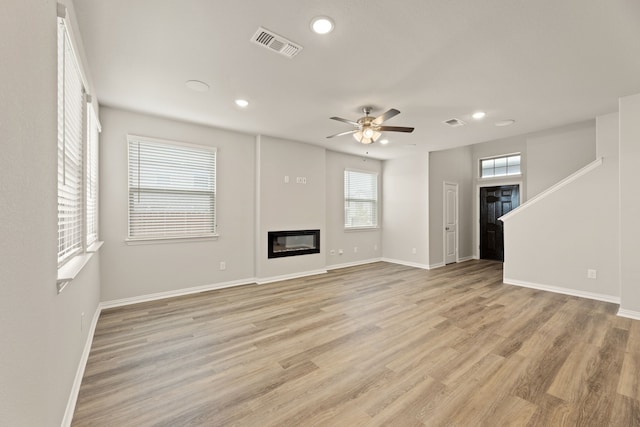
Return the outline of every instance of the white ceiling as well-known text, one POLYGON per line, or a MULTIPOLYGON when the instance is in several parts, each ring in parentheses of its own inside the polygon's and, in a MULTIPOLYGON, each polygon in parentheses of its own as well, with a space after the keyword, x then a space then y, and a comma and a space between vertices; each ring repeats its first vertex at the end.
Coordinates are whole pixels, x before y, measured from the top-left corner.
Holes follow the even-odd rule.
POLYGON ((265 134, 324 146, 331 149, 383 159, 407 155, 418 150, 437 150, 511 136, 585 120, 617 110, 618 97, 640 92, 640 0, 324 0, 73 0, 93 81, 100 104, 139 111, 254 134, 265 134), (403 112, 384 124, 417 128, 412 134, 386 133, 390 144, 359 145, 350 135, 327 140, 325 136, 348 130, 350 125, 328 119, 333 115, 357 120, 364 105, 374 106, 373 116, 393 107, 403 112), (304 47, 292 60, 249 41, 260 25, 304 47), (310 20, 317 15, 328 15, 335 21, 336 29, 324 37, 310 32, 310 20), (201 94, 185 87, 186 80, 197 79, 210 84, 210 91, 201 94), (441 122, 454 117, 467 121, 465 127, 451 128, 441 122), (246 98, 252 103, 245 111, 233 105, 236 98, 246 98), (478 109, 487 112, 485 120, 475 122, 469 115, 478 109), (495 121, 516 119, 511 127, 495 127, 495 121))

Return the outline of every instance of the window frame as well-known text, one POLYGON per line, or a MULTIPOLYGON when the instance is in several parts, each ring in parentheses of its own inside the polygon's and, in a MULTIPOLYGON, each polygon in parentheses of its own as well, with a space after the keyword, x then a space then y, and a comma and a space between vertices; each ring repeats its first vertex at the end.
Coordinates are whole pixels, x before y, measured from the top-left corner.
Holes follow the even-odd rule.
MULTIPOLYGON (((502 155, 485 157, 478 159, 477 168, 478 166, 478 179, 483 180, 510 179, 509 178, 522 176, 522 155, 519 151, 514 153, 504 154, 502 155), (498 175, 484 176, 483 171, 487 168, 483 168, 483 162, 489 160, 501 160, 504 159, 506 163, 505 167, 507 172, 503 175, 498 175), (508 172, 508 159, 515 156, 519 156, 519 172, 510 174, 508 172)), ((493 168, 495 174, 495 164, 493 168)))
POLYGON ((98 210, 99 188, 97 181, 99 174, 99 134, 101 130, 99 119, 93 108, 93 101, 87 90, 88 86, 86 76, 77 52, 74 33, 67 18, 67 11, 64 5, 58 4, 56 21, 57 29, 57 118, 58 122, 57 141, 57 199, 58 203, 57 276, 56 286, 58 295, 73 280, 103 243, 99 239, 98 210), (78 148, 75 154, 77 165, 75 177, 76 182, 70 187, 77 198, 77 208, 75 213, 78 231, 71 250, 60 251, 66 246, 62 241, 65 234, 60 231, 63 221, 60 208, 65 202, 67 163, 66 149, 68 148, 66 135, 68 130, 67 103, 67 70, 72 66, 77 76, 74 83, 81 90, 75 93, 79 100, 77 104, 80 113, 78 117, 76 144, 78 148), (88 229, 87 223, 89 203, 93 206, 95 223, 92 228, 95 232, 89 240, 87 235, 88 229), (95 178, 92 183, 88 174, 92 173, 95 178), (93 192, 91 200, 88 191, 90 187, 93 192))
POLYGON ((350 168, 345 168, 343 174, 343 222, 345 231, 370 230, 380 229, 380 174, 376 171, 354 169, 350 168), (375 199, 356 198, 348 197, 347 190, 347 175, 351 173, 364 174, 374 177, 375 189, 375 199), (347 221, 349 217, 349 210, 348 203, 351 201, 358 201, 371 202, 373 206, 374 212, 373 225, 349 225, 347 221))
MULTIPOLYGON (((196 144, 185 142, 144 136, 129 134, 127 137, 127 236, 124 241, 129 245, 143 244, 166 243, 205 240, 216 240, 219 236, 218 232, 217 211, 217 170, 218 156, 217 147, 201 144, 196 144), (173 235, 156 235, 132 236, 131 216, 132 212, 131 197, 132 192, 131 179, 132 172, 131 167, 131 143, 141 142, 146 144, 167 146, 178 149, 182 147, 186 149, 206 151, 213 154, 213 190, 210 192, 213 198, 213 207, 211 213, 213 223, 212 226, 212 232, 208 233, 173 235)), ((185 190, 181 194, 198 193, 205 193, 198 190, 185 190)), ((176 193, 181 193, 179 190, 165 188, 164 191, 176 193)), ((160 187, 154 191, 163 191, 160 187)))

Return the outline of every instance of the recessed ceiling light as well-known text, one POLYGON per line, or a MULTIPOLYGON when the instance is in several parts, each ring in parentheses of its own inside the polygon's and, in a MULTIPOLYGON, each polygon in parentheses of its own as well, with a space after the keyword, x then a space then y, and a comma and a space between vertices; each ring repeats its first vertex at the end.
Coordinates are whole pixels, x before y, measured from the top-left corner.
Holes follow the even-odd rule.
POLYGON ((185 82, 185 84, 189 89, 199 92, 206 92, 208 91, 210 87, 207 83, 197 80, 189 80, 185 82))
POLYGON ((311 22, 311 28, 315 33, 320 34, 327 34, 334 30, 334 23, 332 19, 326 16, 319 16, 314 18, 311 22))
POLYGON ((482 111, 478 111, 472 114, 473 119, 478 120, 479 120, 483 119, 486 115, 486 113, 482 111))
POLYGON ((249 104, 249 103, 247 100, 243 99, 237 99, 234 101, 237 106, 242 108, 246 108, 249 104))
POLYGON ((495 121, 495 126, 500 127, 509 126, 515 123, 515 120, 510 119, 508 120, 504 120, 496 122, 495 121))
POLYGON ((389 140, 387 139, 382 139, 381 141, 380 139, 380 144, 381 144, 385 145, 389 143, 389 140))

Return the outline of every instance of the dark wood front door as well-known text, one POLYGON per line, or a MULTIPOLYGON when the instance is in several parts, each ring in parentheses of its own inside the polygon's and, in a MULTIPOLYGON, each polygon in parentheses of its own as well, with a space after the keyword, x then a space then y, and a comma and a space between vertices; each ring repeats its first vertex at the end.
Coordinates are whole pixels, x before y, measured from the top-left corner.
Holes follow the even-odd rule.
POLYGON ((519 185, 509 185, 507 186, 485 187, 480 188, 480 258, 503 261, 504 257, 503 223, 498 218, 519 206, 519 185))

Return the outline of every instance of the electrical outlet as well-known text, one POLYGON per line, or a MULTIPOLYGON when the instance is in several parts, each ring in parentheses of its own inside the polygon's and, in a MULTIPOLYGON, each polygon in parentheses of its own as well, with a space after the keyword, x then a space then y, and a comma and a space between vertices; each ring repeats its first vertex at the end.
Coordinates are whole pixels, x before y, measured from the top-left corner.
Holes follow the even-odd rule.
POLYGON ((375 252, 376 250, 377 252, 378 247, 377 244, 374 244, 373 248, 375 252))
POLYGON ((416 254, 417 252, 416 248, 412 248, 412 254, 416 254))
POLYGON ((219 265, 219 269, 222 270, 226 270, 226 263, 225 261, 221 261, 219 265))
POLYGON ((336 253, 337 252, 333 249, 330 250, 330 255, 335 255, 336 253))
POLYGON ((358 252, 358 248, 356 245, 354 248, 354 253, 357 253, 358 252))
POLYGON ((342 255, 343 253, 343 249, 339 249, 338 252, 339 255, 342 255))
POLYGON ((587 278, 590 279, 597 279, 597 270, 593 269, 588 269, 587 272, 587 278))
POLYGON ((287 184, 288 184, 290 180, 289 181, 289 176, 284 176, 284 183, 287 184))

